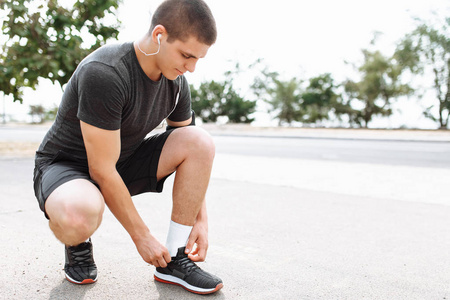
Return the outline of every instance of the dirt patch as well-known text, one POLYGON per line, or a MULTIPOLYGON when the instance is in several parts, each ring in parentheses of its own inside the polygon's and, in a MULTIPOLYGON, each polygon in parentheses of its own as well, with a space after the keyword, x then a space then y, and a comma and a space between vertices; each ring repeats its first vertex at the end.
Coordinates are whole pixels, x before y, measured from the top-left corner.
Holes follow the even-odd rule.
POLYGON ((35 154, 35 152, 38 148, 40 143, 32 142, 0 142, 0 156, 15 157, 33 157, 35 154))

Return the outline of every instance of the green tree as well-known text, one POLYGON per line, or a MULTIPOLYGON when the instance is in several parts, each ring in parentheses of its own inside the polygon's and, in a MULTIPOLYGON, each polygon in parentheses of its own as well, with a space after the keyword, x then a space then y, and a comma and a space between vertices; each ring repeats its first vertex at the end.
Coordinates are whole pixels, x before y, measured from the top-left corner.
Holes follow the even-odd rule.
MULTIPOLYGON (((256 111, 256 101, 248 100, 245 99, 239 95, 235 88, 234 82, 236 78, 238 78, 242 71, 240 63, 236 63, 234 68, 230 71, 225 72, 225 79, 224 84, 226 92, 225 97, 221 103, 221 114, 228 117, 230 123, 250 123, 254 121, 254 119, 249 116, 256 111)), ((261 61, 258 59, 247 67, 247 71, 253 69, 261 61)))
POLYGON ((68 80, 80 61, 91 52, 104 44, 110 38, 117 38, 120 22, 113 16, 121 0, 76 0, 71 8, 66 8, 59 4, 57 0, 0 0, 0 7, 6 16, 2 21, 2 31, 8 40, 0 47, 0 90, 6 95, 12 95, 14 99, 22 102, 22 91, 23 87, 35 88, 39 78, 50 79, 53 83, 58 82, 62 87, 68 80))
POLYGON ((56 117, 58 110, 58 106, 55 105, 51 108, 46 110, 45 113, 44 120, 47 121, 54 121, 56 117))
POLYGON ((344 83, 345 92, 348 98, 347 102, 352 108, 344 108, 349 115, 350 121, 367 128, 370 122, 374 116, 388 116, 392 114, 391 106, 396 97, 410 94, 412 91, 408 85, 401 82, 401 75, 404 68, 392 57, 386 57, 378 51, 363 50, 364 58, 364 63, 357 69, 361 75, 361 81, 355 81, 349 80, 344 83), (356 101, 356 107, 362 107, 362 109, 354 109, 356 101))
POLYGON ((254 118, 250 118, 250 115, 255 112, 256 106, 256 102, 247 100, 237 94, 237 92, 233 89, 229 89, 225 96, 225 101, 221 103, 221 114, 228 117, 230 123, 250 123, 254 121, 254 118))
POLYGON ((430 70, 433 75, 433 89, 436 91, 437 103, 427 108, 423 115, 439 123, 440 129, 447 129, 449 124, 450 114, 450 22, 450 18, 446 18, 442 25, 437 25, 438 29, 431 25, 424 23, 420 25, 412 32, 406 35, 398 44, 395 55, 396 59, 415 74, 422 75, 430 70), (431 110, 438 106, 438 116, 436 119, 431 110))
POLYGON ((234 89, 230 81, 219 82, 213 81, 201 83, 197 90, 192 84, 190 87, 191 91, 192 107, 199 117, 205 122, 216 122, 219 116, 227 116, 230 123, 251 123, 254 119, 249 116, 255 111, 256 103, 255 101, 244 100, 234 89))
POLYGON ((205 122, 216 122, 218 117, 221 115, 221 102, 224 97, 225 93, 225 85, 213 80, 209 82, 202 82, 197 90, 193 85, 190 85, 192 105, 192 109, 196 112, 197 116, 201 118, 205 122))
POLYGON ((239 64, 236 64, 234 70, 225 72, 225 80, 221 82, 213 81, 201 83, 198 89, 191 85, 190 84, 192 104, 193 109, 204 122, 216 122, 219 116, 227 116, 230 123, 251 123, 254 119, 249 116, 256 111, 256 101, 247 100, 240 96, 234 86, 234 79, 241 71, 239 64))
POLYGON ((306 88, 304 93, 301 96, 302 100, 300 105, 302 112, 302 116, 301 121, 305 123, 315 123, 326 120, 329 120, 330 116, 330 112, 334 112, 337 115, 341 114, 343 104, 339 102, 340 97, 335 91, 337 87, 334 83, 334 81, 330 73, 326 73, 309 79, 309 84, 306 88))
POLYGON ((31 116, 33 124, 34 123, 43 123, 45 119, 45 110, 43 106, 41 105, 30 105, 30 109, 29 114, 31 116))
POLYGON ((301 121, 303 115, 301 109, 301 99, 302 93, 300 84, 302 83, 295 78, 285 81, 279 79, 279 74, 275 72, 269 72, 265 69, 262 73, 262 77, 255 78, 252 88, 256 96, 269 104, 271 107, 269 112, 275 112, 279 123, 279 125, 286 124, 290 125, 293 121, 301 121))

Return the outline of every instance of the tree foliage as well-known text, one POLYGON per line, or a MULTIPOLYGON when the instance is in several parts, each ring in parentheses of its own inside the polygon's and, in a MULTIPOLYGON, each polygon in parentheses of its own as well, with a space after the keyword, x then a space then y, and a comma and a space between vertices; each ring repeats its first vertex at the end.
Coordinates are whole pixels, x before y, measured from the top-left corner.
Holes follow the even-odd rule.
POLYGON ((449 126, 450 110, 450 18, 447 18, 443 24, 437 29, 429 24, 422 23, 412 32, 406 35, 400 42, 397 48, 395 55, 399 62, 416 74, 423 74, 431 69, 433 76, 433 89, 435 90, 437 98, 437 104, 428 107, 424 113, 426 117, 438 122, 441 129, 445 129, 449 126), (433 116, 432 110, 436 105, 438 108, 438 117, 433 116))
POLYGON ((334 81, 330 73, 326 73, 309 79, 309 84, 305 91, 302 95, 301 108, 303 112, 301 121, 305 123, 315 123, 330 119, 330 112, 334 112, 337 117, 343 112, 343 108, 345 105, 340 102, 340 96, 336 92, 337 87, 334 83, 334 81))
POLYGON ((295 78, 286 81, 279 79, 279 74, 276 72, 269 72, 268 70, 264 70, 261 77, 256 77, 252 86, 254 92, 258 98, 268 103, 271 107, 269 112, 274 112, 277 119, 280 125, 285 124, 290 125, 292 122, 300 120, 302 115, 300 108, 301 94, 302 92, 300 88, 301 81, 300 81, 295 78))
POLYGON ((221 115, 221 103, 224 98, 225 92, 225 87, 223 84, 216 82, 213 80, 209 82, 202 82, 197 90, 193 85, 190 85, 192 105, 192 109, 196 112, 197 116, 201 118, 205 122, 216 122, 218 117, 221 115))
POLYGON ((347 80, 344 84, 345 92, 348 98, 347 104, 351 107, 348 111, 350 121, 359 126, 367 127, 374 116, 388 116, 392 114, 391 104, 397 97, 410 94, 412 91, 408 85, 401 82, 401 75, 404 69, 403 65, 399 64, 393 57, 386 57, 378 51, 363 50, 364 58, 363 64, 358 69, 362 79, 358 81, 347 80), (363 107, 360 109, 353 109, 354 106, 356 101, 356 107, 363 107))
POLYGON ((41 105, 30 105, 29 115, 31 116, 33 124, 34 123, 43 123, 45 119, 45 108, 41 105))
POLYGON ((255 101, 246 100, 242 97, 233 89, 228 89, 227 93, 225 96, 225 101, 221 103, 221 109, 222 115, 227 115, 229 122, 234 123, 250 123, 254 121, 254 118, 251 118, 250 115, 255 112, 256 105, 255 101))
POLYGON ((279 79, 278 73, 265 70, 262 77, 257 77, 252 86, 256 96, 270 104, 270 111, 275 112, 280 125, 285 124, 290 125, 294 122, 300 122, 310 124, 315 124, 330 119, 330 112, 334 112, 337 115, 341 114, 345 105, 339 102, 341 97, 336 92, 336 86, 332 77, 328 72, 309 79, 309 84, 305 89, 302 85, 302 81, 295 78, 286 81, 279 79))
POLYGON ((110 38, 117 38, 120 22, 113 16, 121 0, 82 0, 74 1, 73 7, 67 8, 59 4, 57 0, 0 0, 0 7, 6 15, 2 23, 2 31, 8 40, 0 47, 0 89, 6 95, 12 95, 15 100, 22 101, 22 87, 28 87, 35 88, 40 77, 50 79, 53 83, 57 82, 62 86, 67 82, 80 61, 91 52, 104 44, 110 38))
POLYGON ((40 105, 30 105, 29 108, 29 114, 31 117, 32 123, 39 124, 43 123, 46 121, 53 121, 55 120, 58 109, 57 105, 50 109, 47 109, 43 106, 39 104, 40 105))
POLYGON ((201 83, 198 89, 191 85, 190 84, 192 104, 193 109, 204 122, 217 122, 219 116, 224 116, 228 117, 228 121, 232 123, 251 123, 254 119, 249 116, 256 111, 256 101, 246 100, 240 96, 234 87, 233 76, 240 72, 238 63, 234 71, 229 71, 224 74, 226 79, 222 82, 212 81, 201 83))

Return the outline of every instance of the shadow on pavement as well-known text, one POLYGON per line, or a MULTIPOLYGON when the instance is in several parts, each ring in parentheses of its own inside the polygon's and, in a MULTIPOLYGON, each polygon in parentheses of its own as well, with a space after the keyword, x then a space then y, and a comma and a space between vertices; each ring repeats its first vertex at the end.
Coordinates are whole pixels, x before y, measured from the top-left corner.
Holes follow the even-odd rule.
POLYGON ((73 300, 81 299, 85 299, 87 292, 94 287, 94 284, 84 285, 78 285, 70 283, 66 280, 62 279, 60 283, 51 290, 49 297, 50 300, 54 300, 65 299, 69 298, 73 300))
MULTIPOLYGON (((158 300, 177 299, 198 299, 199 295, 192 293, 188 292, 181 287, 169 284, 162 283, 155 281, 156 288, 159 295, 158 300)), ((225 299, 225 295, 222 292, 222 290, 220 290, 213 294, 205 295, 201 295, 202 298, 209 299, 225 299)))

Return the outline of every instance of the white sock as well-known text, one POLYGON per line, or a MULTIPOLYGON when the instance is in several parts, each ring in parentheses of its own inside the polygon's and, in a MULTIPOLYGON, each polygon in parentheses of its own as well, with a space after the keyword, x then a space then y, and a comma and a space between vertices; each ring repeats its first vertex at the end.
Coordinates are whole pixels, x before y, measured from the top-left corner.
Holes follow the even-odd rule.
POLYGON ((171 256, 174 257, 176 256, 178 249, 178 248, 186 246, 189 236, 193 227, 194 226, 188 226, 177 223, 171 220, 167 237, 166 246, 171 256))

